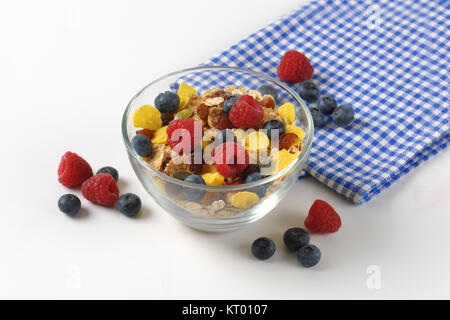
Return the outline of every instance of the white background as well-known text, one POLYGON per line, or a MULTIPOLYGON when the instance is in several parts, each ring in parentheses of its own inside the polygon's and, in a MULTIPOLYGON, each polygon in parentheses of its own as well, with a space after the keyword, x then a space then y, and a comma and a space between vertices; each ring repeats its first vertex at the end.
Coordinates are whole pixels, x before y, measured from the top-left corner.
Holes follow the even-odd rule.
POLYGON ((444 151, 364 206, 357 207, 310 178, 299 182, 281 205, 265 218, 243 230, 222 234, 202 233, 183 226, 158 207, 139 183, 128 162, 120 131, 121 116, 129 99, 148 82, 168 72, 195 65, 269 23, 298 5, 298 1, 145 1, 5 1, 0 4, 0 47, 1 123, 2 151, 0 161, 0 298, 246 298, 250 299, 313 298, 450 298, 450 199, 450 151, 444 151), (122 192, 135 192, 144 200, 141 218, 131 220, 116 211, 92 205, 83 200, 83 213, 76 219, 67 217, 57 210, 57 198, 68 190, 58 184, 56 173, 61 155, 69 149, 88 159, 95 171, 101 166, 110 165, 118 168, 121 176, 119 186, 122 192), (333 204, 343 219, 343 228, 334 235, 314 235, 311 240, 321 248, 323 255, 321 263, 313 269, 303 269, 282 245, 282 234, 290 226, 302 226, 311 203, 319 197, 333 204), (271 237, 279 248, 271 261, 261 262, 250 256, 249 247, 254 239, 262 235, 271 237), (380 288, 367 287, 368 267, 375 265, 380 272, 380 288))

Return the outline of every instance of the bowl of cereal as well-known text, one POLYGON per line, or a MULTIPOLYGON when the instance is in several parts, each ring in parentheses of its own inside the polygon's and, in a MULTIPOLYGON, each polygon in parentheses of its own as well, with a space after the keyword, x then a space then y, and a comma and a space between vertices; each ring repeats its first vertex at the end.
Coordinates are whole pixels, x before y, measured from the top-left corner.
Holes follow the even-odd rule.
POLYGON ((241 68, 218 66, 205 66, 174 72, 153 81, 137 93, 130 101, 123 116, 122 133, 131 164, 137 176, 147 191, 164 210, 188 226, 205 231, 226 231, 240 228, 261 218, 271 211, 284 197, 298 179, 300 173, 307 163, 314 132, 313 121, 305 103, 296 93, 283 83, 264 74, 241 68))

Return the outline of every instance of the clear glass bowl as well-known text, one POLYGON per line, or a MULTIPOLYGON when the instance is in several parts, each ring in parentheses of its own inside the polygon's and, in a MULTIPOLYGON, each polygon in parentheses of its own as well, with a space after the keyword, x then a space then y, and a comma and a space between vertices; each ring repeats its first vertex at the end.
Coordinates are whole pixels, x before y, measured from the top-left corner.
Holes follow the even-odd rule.
POLYGON ((284 84, 264 74, 240 68, 217 66, 207 66, 187 69, 171 73, 155 80, 143 88, 131 99, 124 113, 122 124, 122 133, 131 164, 137 176, 147 191, 162 208, 177 219, 191 227, 205 231, 225 231, 237 229, 260 219, 272 210, 284 197, 297 180, 300 173, 306 164, 313 138, 314 128, 312 118, 306 105, 296 93, 284 84), (170 89, 175 90, 180 82, 185 82, 189 84, 200 92, 215 87, 223 88, 228 85, 235 85, 249 90, 256 89, 263 84, 269 84, 276 88, 279 97, 277 102, 277 106, 284 102, 291 102, 296 108, 296 125, 302 127, 305 133, 300 154, 292 163, 281 171, 265 178, 251 183, 229 186, 210 186, 195 184, 176 179, 155 169, 143 159, 137 155, 131 145, 131 140, 136 134, 137 129, 133 127, 132 116, 135 110, 141 106, 147 104, 154 105, 155 97, 160 93, 170 89), (229 202, 230 198, 238 192, 251 191, 263 185, 267 187, 267 193, 249 208, 241 209, 233 207, 229 202), (201 199, 194 201, 186 200, 183 195, 182 189, 194 189, 205 194, 201 199), (220 209, 225 204, 224 208, 220 209))

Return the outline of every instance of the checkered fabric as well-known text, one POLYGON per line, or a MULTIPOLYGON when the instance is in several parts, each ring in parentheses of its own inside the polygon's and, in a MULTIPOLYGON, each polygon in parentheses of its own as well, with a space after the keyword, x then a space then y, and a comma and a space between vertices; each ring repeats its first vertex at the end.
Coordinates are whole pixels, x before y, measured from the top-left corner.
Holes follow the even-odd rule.
MULTIPOLYGON (((313 79, 319 86, 321 93, 333 95, 338 102, 352 104, 356 113, 354 122, 346 128, 336 127, 330 120, 326 126, 316 129, 307 172, 321 182, 358 204, 366 202, 404 175, 446 147, 450 141, 449 108, 450 1, 426 0, 386 1, 312 1, 222 52, 201 65, 222 65, 243 67, 276 77, 277 66, 284 52, 291 49, 299 50, 309 58, 315 69, 313 79)), ((194 86, 205 87, 209 79, 208 75, 192 77, 194 86)), ((219 79, 225 85, 236 83, 232 76, 224 74, 219 79)))

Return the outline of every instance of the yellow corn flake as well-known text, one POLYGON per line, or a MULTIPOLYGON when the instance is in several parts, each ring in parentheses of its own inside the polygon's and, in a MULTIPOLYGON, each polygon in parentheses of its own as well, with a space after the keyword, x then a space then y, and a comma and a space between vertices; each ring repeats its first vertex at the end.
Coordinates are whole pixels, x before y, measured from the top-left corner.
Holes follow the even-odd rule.
POLYGON ((166 144, 167 142, 167 138, 168 138, 166 130, 168 126, 164 126, 155 131, 153 138, 151 140, 152 143, 155 144, 166 144))
POLYGON ((289 153, 287 150, 283 149, 274 154, 273 156, 274 164, 273 170, 273 174, 281 171, 287 167, 289 165, 297 158, 300 153, 300 152, 293 153, 289 153))
POLYGON ((201 173, 199 174, 203 175, 209 173, 216 173, 217 171, 216 167, 214 165, 208 164, 203 164, 201 173))
POLYGON ((245 136, 244 140, 245 144, 245 149, 248 150, 254 151, 263 150, 267 150, 268 147, 270 143, 270 141, 266 134, 260 131, 255 131, 245 136))
POLYGON ((295 119, 295 109, 293 104, 291 103, 285 103, 276 110, 279 115, 284 116, 285 116, 288 121, 290 124, 294 123, 295 119))
POLYGON ((298 145, 303 140, 304 136, 304 132, 302 128, 294 125, 287 125, 285 131, 285 133, 294 133, 298 138, 296 142, 292 145, 298 145))
POLYGON ((231 204, 235 207, 241 209, 245 209, 253 205, 259 200, 259 196, 255 193, 246 191, 242 192, 239 192, 235 194, 231 197, 231 204))
POLYGON ((219 186, 223 184, 225 177, 220 174, 221 173, 216 172, 214 173, 206 173, 201 175, 207 185, 212 186, 219 186))
POLYGON ((161 114, 159 110, 152 106, 148 105, 144 105, 139 108, 134 112, 133 119, 133 125, 138 128, 142 128, 152 130, 158 130, 162 125, 161 114))
POLYGON ((179 86, 178 91, 177 93, 180 99, 180 103, 178 109, 179 110, 180 110, 186 106, 189 100, 189 97, 192 95, 198 95, 196 90, 190 86, 185 83, 181 83, 179 86))

